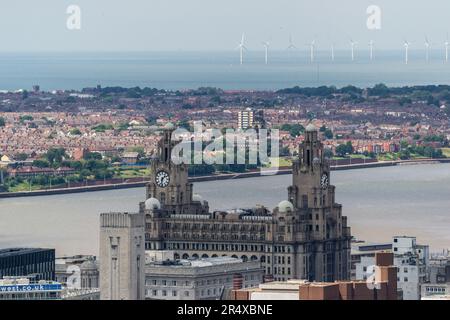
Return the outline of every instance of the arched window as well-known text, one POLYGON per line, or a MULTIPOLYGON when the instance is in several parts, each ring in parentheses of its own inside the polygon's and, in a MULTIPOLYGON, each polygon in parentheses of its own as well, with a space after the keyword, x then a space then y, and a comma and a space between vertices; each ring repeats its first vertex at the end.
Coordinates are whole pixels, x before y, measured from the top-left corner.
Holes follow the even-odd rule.
POLYGON ((189 255, 186 253, 182 255, 182 259, 189 259, 189 255))

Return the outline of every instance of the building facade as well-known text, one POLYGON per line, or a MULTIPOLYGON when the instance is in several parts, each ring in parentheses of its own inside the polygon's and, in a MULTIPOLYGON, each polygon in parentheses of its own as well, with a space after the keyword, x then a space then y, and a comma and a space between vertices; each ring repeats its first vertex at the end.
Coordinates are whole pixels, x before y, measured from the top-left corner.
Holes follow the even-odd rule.
POLYGON ((144 300, 144 271, 145 265, 144 234, 144 217, 140 214, 116 213, 103 213, 100 217, 100 290, 102 300, 144 300))
POLYGON ((56 281, 61 283, 65 287, 80 289, 90 289, 99 288, 99 264, 95 256, 78 255, 76 256, 56 258, 56 281))
POLYGON ((350 229, 347 225, 347 218, 342 215, 342 207, 335 202, 335 187, 330 184, 330 166, 324 155, 323 146, 318 137, 318 130, 312 125, 308 125, 304 141, 299 148, 299 156, 293 165, 292 185, 288 189, 287 200, 281 201, 277 207, 272 211, 264 207, 242 210, 209 212, 208 203, 193 193, 193 184, 188 182, 188 169, 186 164, 175 165, 171 160, 172 150, 177 141, 171 139, 173 128, 167 128, 158 146, 158 155, 152 162, 152 177, 147 186, 147 200, 140 204, 140 212, 146 215, 146 225, 145 244, 147 250, 174 250, 176 259, 205 258, 227 256, 238 258, 244 261, 259 261, 263 267, 267 278, 281 281, 295 278, 313 281, 324 281, 347 280, 350 276, 350 229))
POLYGON ((363 281, 311 282, 304 280, 298 280, 278 281, 262 284, 257 288, 233 290, 231 297, 234 300, 267 300, 271 301, 276 300, 398 300, 397 285, 397 268, 392 265, 393 261, 392 253, 376 253, 376 259, 375 274, 373 280, 369 282, 363 281))
POLYGON ((263 280, 264 270, 258 261, 250 261, 244 262, 240 259, 228 257, 211 258, 190 260, 175 260, 153 261, 146 264, 145 275, 145 293, 146 299, 169 300, 213 300, 226 299, 232 289, 257 287, 263 280))
POLYGON ((41 280, 34 282, 27 278, 4 277, 6 278, 0 278, 0 300, 61 300, 62 286, 59 282, 41 280))
POLYGON ((257 129, 259 128, 263 128, 265 125, 264 115, 264 111, 262 110, 252 110, 251 108, 247 108, 244 110, 240 110, 238 113, 238 118, 237 125, 238 129, 245 130, 251 128, 257 129))
MULTIPOLYGON (((428 282, 429 276, 428 268, 429 264, 429 248, 425 245, 420 245, 416 243, 416 238, 407 236, 394 236, 392 242, 392 251, 394 255, 394 264, 398 269, 398 287, 403 293, 403 300, 420 300, 421 294, 421 285, 428 282)), ((356 280, 365 280, 371 273, 370 268, 375 262, 375 256, 364 256, 356 265, 356 280)))
POLYGON ((9 249, 0 249, 0 279, 3 277, 27 277, 33 279, 34 281, 45 280, 55 280, 55 249, 31 248, 11 248, 9 249))

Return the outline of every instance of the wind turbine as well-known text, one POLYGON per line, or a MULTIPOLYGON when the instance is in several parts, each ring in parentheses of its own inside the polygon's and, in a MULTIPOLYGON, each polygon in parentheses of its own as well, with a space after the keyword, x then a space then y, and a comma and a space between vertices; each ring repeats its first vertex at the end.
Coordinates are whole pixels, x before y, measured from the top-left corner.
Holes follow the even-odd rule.
POLYGON ((313 39, 309 45, 310 47, 310 61, 313 62, 314 62, 315 45, 315 39, 313 39))
POLYGON ((351 38, 350 42, 351 48, 351 60, 354 61, 355 57, 355 48, 357 44, 357 42, 354 42, 351 38))
POLYGON ((428 63, 429 59, 429 51, 431 44, 428 39, 429 38, 425 37, 425 41, 424 45, 425 43, 426 53, 426 60, 428 63))
POLYGON ((448 63, 449 53, 449 47, 450 43, 449 42, 448 34, 447 32, 447 37, 445 43, 444 41, 445 51, 445 62, 448 63))
POLYGON ((373 59, 373 55, 374 41, 372 40, 369 41, 370 58, 371 62, 373 59))
POLYGON ((404 41, 405 53, 405 64, 408 64, 409 58, 409 47, 411 43, 406 40, 404 41))
POLYGON ((289 47, 288 45, 287 50, 295 49, 297 48, 293 43, 292 39, 292 35, 290 35, 289 38, 289 47))
POLYGON ((243 63, 243 54, 244 50, 247 50, 247 47, 246 49, 244 42, 245 44, 245 35, 243 32, 242 35, 241 41, 237 48, 238 49, 240 50, 240 65, 244 64, 243 63))
POLYGON ((267 40, 266 42, 262 42, 263 45, 265 49, 265 63, 267 66, 268 62, 268 52, 270 43, 267 40))
POLYGON ((331 48, 331 61, 333 61, 334 63, 335 57, 335 45, 336 44, 332 43, 331 48))

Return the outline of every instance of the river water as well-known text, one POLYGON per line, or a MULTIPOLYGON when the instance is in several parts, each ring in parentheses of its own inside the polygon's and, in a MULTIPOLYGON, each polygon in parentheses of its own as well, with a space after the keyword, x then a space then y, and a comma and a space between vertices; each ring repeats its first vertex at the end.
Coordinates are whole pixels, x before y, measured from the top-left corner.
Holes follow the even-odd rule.
MULTIPOLYGON (((407 235, 416 236, 419 243, 430 245, 432 252, 450 247, 450 164, 422 164, 332 172, 331 183, 336 186, 336 201, 343 204, 343 212, 347 217, 354 236, 358 239, 370 241, 390 241, 393 235, 407 235)), ((74 254, 98 254, 99 216, 100 212, 119 211, 137 212, 138 202, 144 201, 144 188, 128 189, 39 197, 0 199, 0 248, 19 246, 35 246, 56 248, 57 255, 74 254)), ((278 202, 287 198, 287 188, 291 181, 291 175, 275 176, 195 183, 195 191, 208 201, 211 209, 228 209, 242 207, 250 207, 256 204, 261 204, 273 209, 278 202)))

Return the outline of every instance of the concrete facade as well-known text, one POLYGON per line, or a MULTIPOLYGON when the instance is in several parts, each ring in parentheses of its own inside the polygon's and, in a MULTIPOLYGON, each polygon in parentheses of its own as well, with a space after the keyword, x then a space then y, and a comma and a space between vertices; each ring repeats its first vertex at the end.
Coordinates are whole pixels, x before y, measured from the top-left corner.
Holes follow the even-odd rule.
MULTIPOLYGON (((398 287, 403 293, 403 300, 420 300, 421 292, 421 285, 429 280, 428 279, 429 251, 428 246, 418 245, 415 237, 399 236, 394 236, 392 243, 392 251, 394 255, 394 264, 398 269, 398 287)), ((372 273, 371 266, 375 265, 375 256, 362 256, 360 262, 355 265, 356 269, 356 280, 365 280, 372 273)))
POLYGON ((144 276, 145 260, 144 237, 144 216, 140 214, 116 213, 103 213, 100 217, 100 290, 102 300, 140 300, 144 299, 144 276))
POLYGON ((263 282, 264 269, 261 267, 259 262, 253 261, 244 262, 240 259, 228 257, 220 257, 216 258, 212 258, 192 260, 177 260, 153 261, 145 266, 145 293, 146 299, 167 300, 211 300, 226 299, 231 289, 247 288, 256 287, 263 282))

